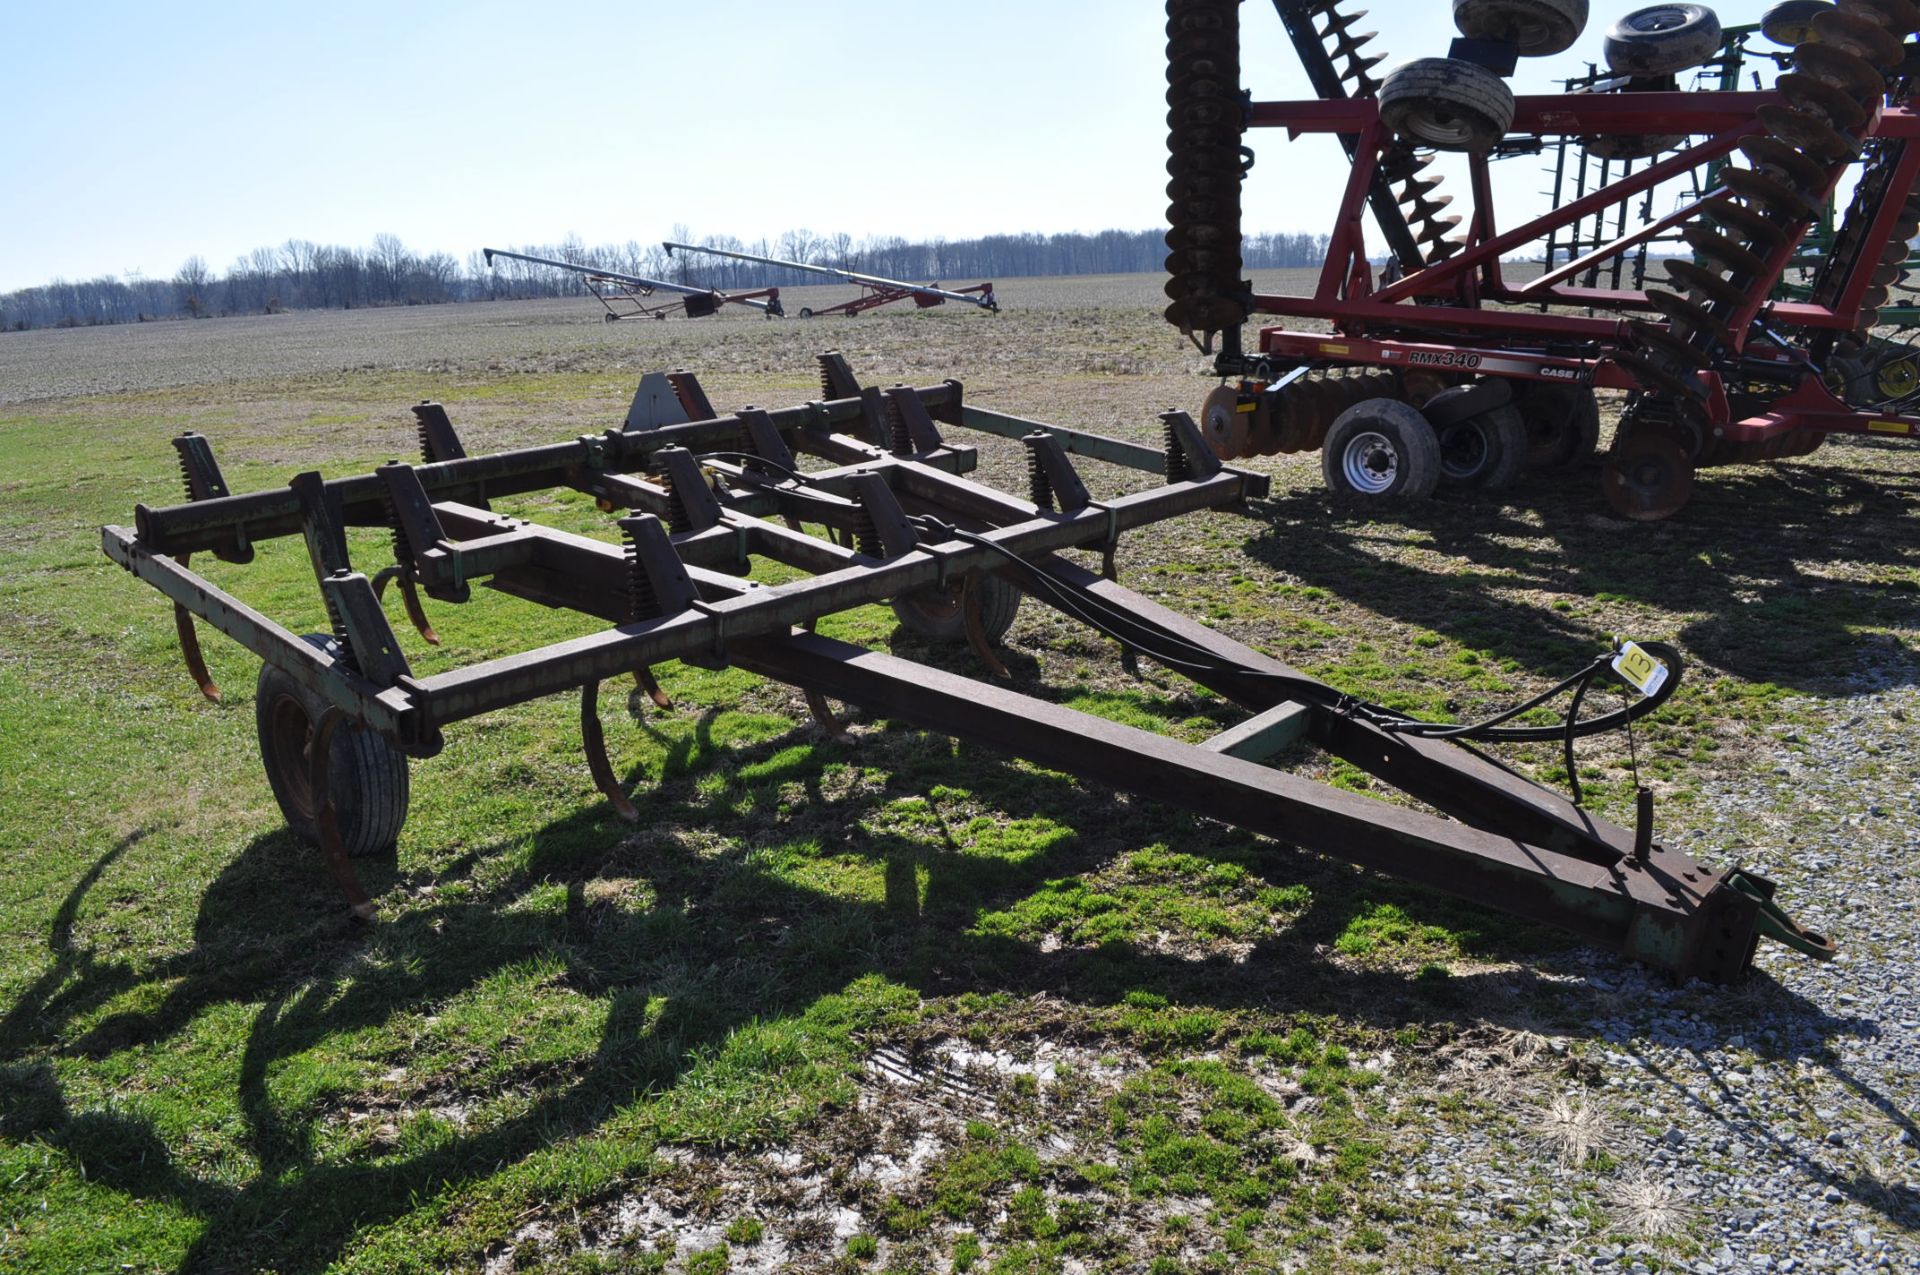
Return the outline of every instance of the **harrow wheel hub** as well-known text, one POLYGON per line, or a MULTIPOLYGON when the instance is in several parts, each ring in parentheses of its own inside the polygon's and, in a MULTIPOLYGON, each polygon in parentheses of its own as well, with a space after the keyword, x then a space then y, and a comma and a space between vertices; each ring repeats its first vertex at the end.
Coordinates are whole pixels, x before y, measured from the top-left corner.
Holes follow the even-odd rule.
POLYGON ((1350 440, 1341 458, 1343 474, 1353 489, 1364 494, 1380 494, 1391 488, 1399 471, 1400 457, 1393 443, 1383 434, 1371 431, 1356 435, 1350 440))

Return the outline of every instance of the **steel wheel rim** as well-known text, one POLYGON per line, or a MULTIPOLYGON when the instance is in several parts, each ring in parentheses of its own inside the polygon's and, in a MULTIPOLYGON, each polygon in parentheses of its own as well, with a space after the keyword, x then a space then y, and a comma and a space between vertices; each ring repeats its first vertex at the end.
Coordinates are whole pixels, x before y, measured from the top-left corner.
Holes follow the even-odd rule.
POLYGON ((1400 458, 1396 447, 1384 434, 1371 431, 1354 436, 1343 450, 1341 458, 1342 475, 1354 491, 1372 495, 1384 493, 1392 487, 1397 478, 1400 458))
POLYGON ((1461 422, 1443 429, 1439 435, 1443 476, 1456 481, 1470 478, 1485 468, 1488 460, 1489 444, 1485 431, 1469 422, 1461 422))
POLYGON ((1625 21, 1630 30, 1641 33, 1654 33, 1675 29, 1685 25, 1689 16, 1684 9, 1676 7, 1662 7, 1631 15, 1625 21))
POLYGON ((1416 112, 1406 122, 1406 130, 1422 140, 1443 148, 1460 146, 1470 142, 1476 137, 1475 129, 1460 116, 1436 113, 1416 112))

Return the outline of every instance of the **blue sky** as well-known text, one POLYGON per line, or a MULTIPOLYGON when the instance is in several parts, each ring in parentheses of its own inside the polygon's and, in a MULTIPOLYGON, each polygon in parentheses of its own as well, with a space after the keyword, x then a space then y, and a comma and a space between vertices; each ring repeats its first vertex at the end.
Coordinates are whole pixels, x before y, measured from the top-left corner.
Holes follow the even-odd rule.
MULTIPOLYGON (((1163 220, 1163 10, 1158 2, 821 0, 810 3, 581 0, 565 6, 488 3, 141 4, 0 0, 0 72, 13 117, 0 136, 0 291, 65 278, 136 272, 167 277, 196 253, 220 271, 241 253, 293 237, 359 246, 388 231, 415 249, 464 255, 484 245, 555 241, 572 232, 589 243, 663 239, 680 222, 696 234, 772 235, 789 228, 916 236, 1155 227, 1163 220)), ((1262 135, 1245 207, 1248 230, 1326 230, 1346 167, 1334 141, 1262 135)), ((1444 54, 1453 29, 1445 0, 1354 0, 1392 59, 1444 54)), ((1276 17, 1262 0, 1243 7, 1244 82, 1261 98, 1311 96, 1276 17)), ((1603 26, 1633 5, 1601 3, 1574 53, 1523 64, 1516 86, 1528 92, 1598 56, 1603 26)), ((1543 179, 1524 159, 1503 180, 1519 200, 1535 200, 1543 179)), ((1765 2, 1718 4, 1723 22, 1754 21, 1765 2)))

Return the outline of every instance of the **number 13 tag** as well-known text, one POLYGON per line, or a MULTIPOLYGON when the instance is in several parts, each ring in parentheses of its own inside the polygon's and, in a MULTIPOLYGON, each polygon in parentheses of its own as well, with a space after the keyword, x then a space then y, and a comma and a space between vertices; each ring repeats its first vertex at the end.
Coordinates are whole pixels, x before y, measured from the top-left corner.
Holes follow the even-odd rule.
POLYGON ((1646 697, 1652 697, 1663 686, 1668 676, 1668 666, 1635 643, 1629 641, 1621 644, 1611 661, 1611 667, 1619 676, 1646 697))

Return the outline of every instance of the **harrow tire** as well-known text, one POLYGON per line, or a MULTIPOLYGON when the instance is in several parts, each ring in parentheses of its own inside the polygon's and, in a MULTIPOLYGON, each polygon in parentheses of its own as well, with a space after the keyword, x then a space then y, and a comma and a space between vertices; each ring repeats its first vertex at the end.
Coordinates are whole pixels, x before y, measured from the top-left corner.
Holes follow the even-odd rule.
POLYGON ((798 312, 798 317, 802 319, 812 319, 815 315, 814 311, 809 307, 802 307, 798 312))
POLYGON ((1487 378, 1479 381, 1445 388, 1429 396, 1420 406, 1421 414, 1437 429, 1509 405, 1514 397, 1511 385, 1505 379, 1487 378))
POLYGON ((1427 58, 1406 62, 1394 70, 1381 85, 1378 95, 1379 116, 1391 131, 1414 145, 1439 150, 1475 153, 1487 152, 1503 138, 1513 122, 1515 106, 1512 90, 1497 74, 1476 64, 1456 59, 1427 58))
POLYGON ((1519 411, 1511 405, 1511 389, 1504 381, 1490 380, 1471 385, 1452 387, 1434 396, 1420 412, 1433 428, 1441 460, 1440 482, 1444 485, 1499 490, 1511 484, 1527 460, 1528 444, 1526 427, 1519 411))
POLYGON ((1791 48, 1812 37, 1812 21, 1822 13, 1832 11, 1835 7, 1831 0, 1783 0, 1767 10, 1760 20, 1759 26, 1763 36, 1774 43, 1791 48))
POLYGON ((1673 74, 1709 60, 1719 52, 1723 39, 1721 24, 1713 10, 1703 5, 1683 3, 1654 5, 1631 12, 1613 24, 1605 38, 1604 55, 1609 69, 1616 73, 1641 77, 1673 74))
POLYGON ((1585 464, 1596 452, 1600 429, 1599 406, 1593 390, 1587 387, 1537 383, 1529 385, 1515 400, 1528 436, 1527 467, 1545 469, 1568 468, 1585 464))
POLYGON ((1323 476, 1328 490, 1338 497, 1353 501, 1376 502, 1421 500, 1430 497, 1440 481, 1441 465, 1439 443, 1432 428, 1417 409, 1396 399, 1378 398, 1362 401, 1340 414, 1328 431, 1322 450, 1323 476))
POLYGON ((1570 49, 1584 30, 1588 17, 1588 0, 1453 0, 1453 14, 1456 27, 1467 38, 1512 40, 1522 56, 1550 56, 1570 49))
MULTIPOLYGON (((968 640, 962 596, 963 584, 957 581, 943 588, 928 587, 897 596, 889 602, 895 616, 908 631, 925 640, 942 643, 963 643, 968 640)), ((999 643, 1010 629, 1017 614, 1022 595, 1019 589, 992 574, 984 574, 979 578, 982 629, 989 643, 999 643)))
MULTIPOLYGON (((328 762, 328 788, 342 842, 349 856, 364 857, 392 848, 405 822, 410 795, 407 759, 382 736, 347 722, 333 731, 328 762)), ((309 781, 305 751, 313 726, 331 705, 327 699, 273 664, 263 664, 257 683, 256 722, 260 751, 271 789, 293 836, 309 844, 318 845, 317 808, 309 781)), ((332 639, 322 635, 305 635, 302 640, 333 655, 338 649, 332 639)))

